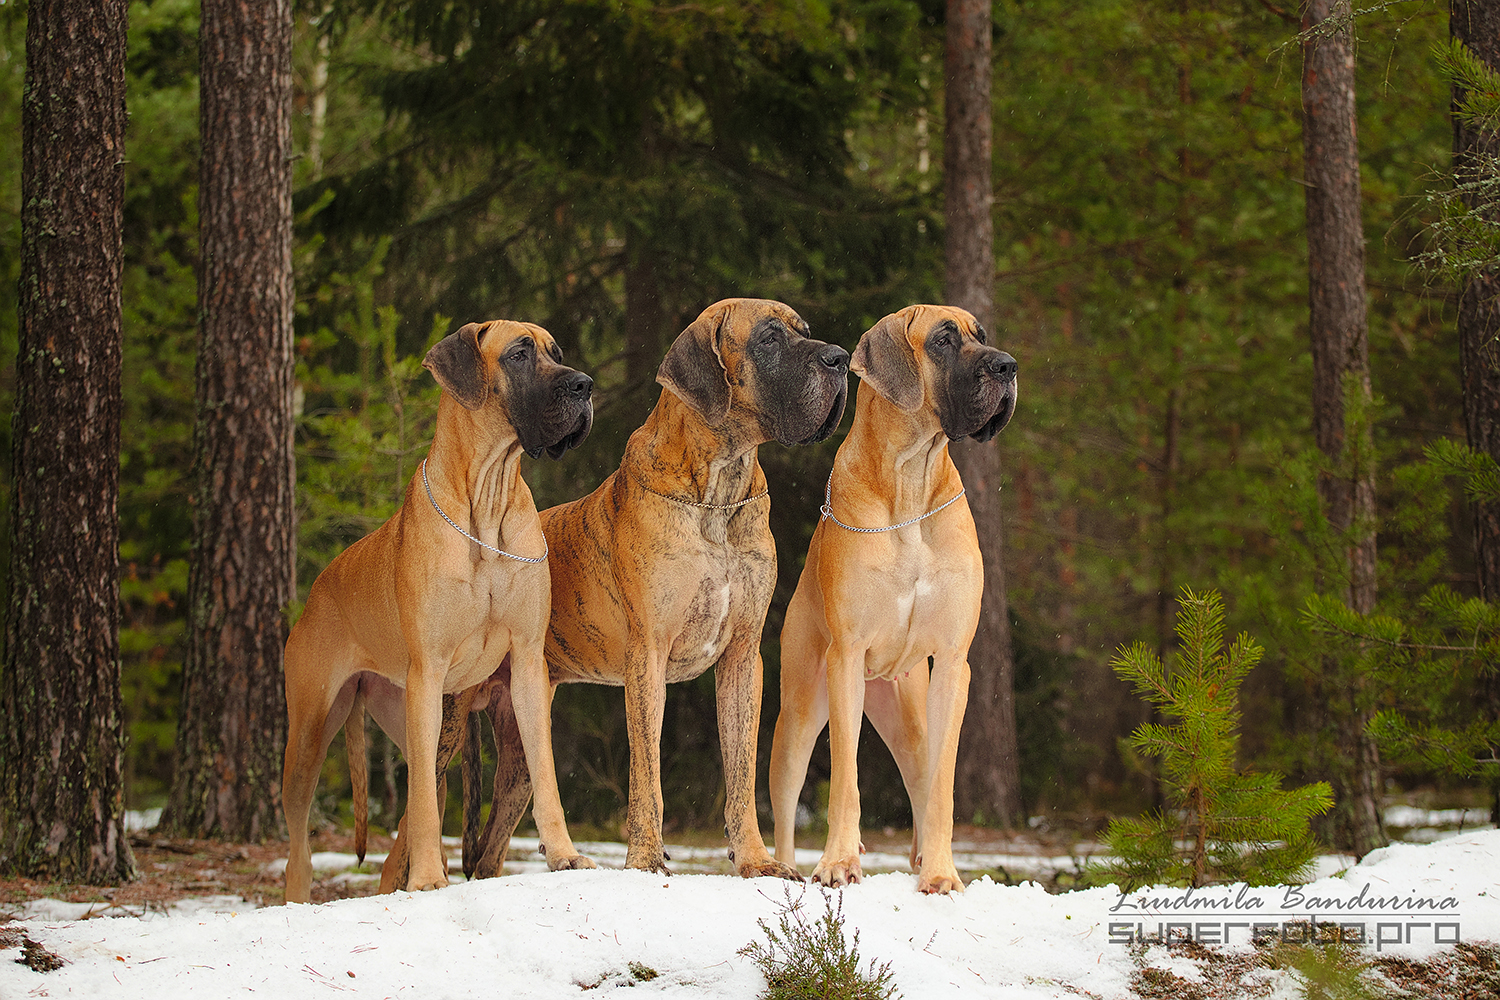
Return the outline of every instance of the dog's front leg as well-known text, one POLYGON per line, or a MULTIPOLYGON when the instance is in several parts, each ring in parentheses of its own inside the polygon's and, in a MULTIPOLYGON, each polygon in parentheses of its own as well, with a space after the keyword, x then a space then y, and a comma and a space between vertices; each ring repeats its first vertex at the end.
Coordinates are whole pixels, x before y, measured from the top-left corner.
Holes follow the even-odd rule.
MULTIPOLYGON (((595 868, 594 861, 577 853, 568 833, 557 783, 551 736, 551 708, 553 691, 541 645, 537 643, 534 648, 512 649, 512 670, 510 696, 535 796, 533 816, 550 870, 595 868)), ((500 808, 497 802, 491 809, 500 808)))
POLYGON ((716 666, 716 700, 726 787, 725 817, 732 859, 741 877, 773 876, 802 881, 801 876, 793 866, 774 860, 766 849, 758 824, 755 803, 756 748, 763 684, 763 665, 759 653, 748 643, 732 645, 716 666))
POLYGON ((922 856, 918 888, 923 893, 945 893, 964 890, 952 858, 953 791, 959 734, 966 706, 970 675, 965 649, 936 657, 927 699, 927 803, 922 815, 920 837, 922 856))
POLYGON ((625 681, 625 703, 630 759, 630 780, 627 809, 627 867, 668 874, 662 836, 663 801, 661 788, 660 745, 666 694, 666 651, 632 637, 627 654, 625 681))
POLYGON ((406 711, 408 770, 407 834, 409 846, 410 867, 407 883, 407 891, 422 891, 447 885, 446 865, 441 846, 441 819, 437 799, 436 760, 442 722, 443 670, 414 656, 406 677, 406 711))
POLYGON ((857 747, 863 716, 865 648, 844 645, 836 639, 828 649, 828 670, 829 728, 831 765, 828 834, 823 855, 813 873, 813 879, 825 885, 840 886, 861 880, 859 821, 860 807, 857 779, 857 747))

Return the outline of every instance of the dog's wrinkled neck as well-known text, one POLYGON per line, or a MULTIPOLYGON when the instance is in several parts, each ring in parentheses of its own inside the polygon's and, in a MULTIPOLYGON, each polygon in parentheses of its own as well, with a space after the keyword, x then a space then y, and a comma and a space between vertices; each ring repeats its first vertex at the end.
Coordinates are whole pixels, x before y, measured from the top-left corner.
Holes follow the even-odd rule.
POLYGON ((851 428, 835 459, 832 488, 835 498, 849 490, 864 486, 871 495, 890 498, 890 522, 899 521, 922 512, 951 497, 962 486, 948 451, 949 441, 935 413, 926 405, 913 412, 903 411, 862 381, 856 390, 855 411, 851 428))
POLYGON ((758 470, 757 447, 765 439, 748 434, 732 412, 724 427, 710 428, 692 408, 669 391, 663 391, 655 409, 629 440, 621 471, 654 493, 685 502, 682 510, 702 521, 711 541, 722 541, 725 522, 747 510, 758 509, 756 505, 716 511, 690 505, 695 504, 726 505, 736 503, 764 489, 764 481, 758 470))
POLYGON ((428 454, 428 478, 435 496, 447 514, 483 541, 503 548, 503 530, 506 511, 529 505, 531 494, 520 474, 520 458, 523 452, 514 428, 495 410, 493 402, 478 410, 468 410, 445 392, 440 400, 433 445, 428 454), (468 457, 461 462, 459 451, 468 457))

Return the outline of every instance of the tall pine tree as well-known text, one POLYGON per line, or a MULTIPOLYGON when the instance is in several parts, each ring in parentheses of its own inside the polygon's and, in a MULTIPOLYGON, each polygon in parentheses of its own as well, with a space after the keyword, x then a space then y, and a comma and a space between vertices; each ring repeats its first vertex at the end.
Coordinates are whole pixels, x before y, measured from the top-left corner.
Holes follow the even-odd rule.
POLYGON ((0 679, 0 870, 79 882, 113 883, 134 877, 134 859, 124 832, 121 763, 124 736, 120 699, 118 515, 121 367, 121 271, 127 3, 123 0, 37 0, 27 7, 27 77, 22 119, 22 257, 19 349, 12 453, 11 566, 4 669, 0 679))
POLYGON ((295 596, 295 517, 293 505, 292 217, 290 132, 292 0, 247 5, 229 0, 207 0, 200 26, 202 154, 200 189, 201 260, 199 284, 200 321, 195 448, 194 542, 189 590, 189 632, 174 781, 161 827, 180 835, 258 841, 279 829, 280 773, 286 721, 281 659, 288 628, 284 615, 295 596))
MULTIPOLYGON (((1469 447, 1500 462, 1500 267, 1492 264, 1460 274, 1458 324, 1465 424, 1469 447)), ((1469 211, 1479 215, 1492 231, 1500 227, 1500 206, 1495 199, 1500 182, 1500 129, 1493 106, 1488 117, 1461 114, 1473 81, 1459 78, 1454 81, 1453 162, 1455 176, 1469 211)), ((1450 0, 1451 36, 1492 74, 1500 71, 1500 4, 1493 0, 1450 0)), ((1500 502, 1492 498, 1476 498, 1471 505, 1474 527, 1474 546, 1479 595, 1488 601, 1500 601, 1500 502)), ((1482 680, 1481 695, 1490 723, 1500 723, 1500 675, 1491 670, 1482 680)), ((1491 822, 1500 826, 1500 779, 1490 780, 1491 822)), ((1493 105, 1495 80, 1491 79, 1488 97, 1493 105)))
MULTIPOLYGON (((1353 611, 1370 613, 1376 601, 1376 543, 1375 472, 1359 156, 1356 129, 1355 57, 1348 0, 1309 0, 1303 15, 1303 137, 1309 276, 1309 326, 1313 363, 1313 423, 1315 442, 1327 462, 1318 475, 1318 489, 1328 521, 1344 548, 1334 582, 1353 611)), ((1330 659, 1318 673, 1319 699, 1337 732, 1330 772, 1338 789, 1341 820, 1349 846, 1359 857, 1387 843, 1379 811, 1381 783, 1378 749, 1367 728, 1372 713, 1363 677, 1330 659)))
MULTIPOLYGON (((955 780, 955 816, 965 820, 977 817, 1008 826, 1025 819, 1021 802, 1014 691, 1014 665, 1004 562, 999 444, 962 441, 949 446, 964 482, 979 535, 984 569, 984 584, 979 627, 969 652, 971 678, 955 780)), ((946 17, 944 186, 945 194, 945 302, 970 310, 999 346, 1007 346, 995 325, 991 162, 992 158, 991 5, 989 0, 948 0, 946 17)))

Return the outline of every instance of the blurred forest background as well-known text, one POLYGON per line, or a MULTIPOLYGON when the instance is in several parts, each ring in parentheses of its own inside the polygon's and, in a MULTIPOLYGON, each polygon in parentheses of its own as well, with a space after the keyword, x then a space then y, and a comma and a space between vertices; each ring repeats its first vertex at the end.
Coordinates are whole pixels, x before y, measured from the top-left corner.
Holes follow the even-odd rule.
MULTIPOLYGON (((393 511, 428 442, 438 390, 419 362, 434 339, 470 320, 508 317, 541 323, 597 382, 595 431, 581 451, 524 469, 541 507, 582 495, 607 475, 656 396, 655 369, 668 341, 708 303, 737 294, 781 299, 846 349, 886 312, 943 297, 943 5, 940 0, 404 2, 299 3, 295 55, 298 588, 393 511)), ((1298 25, 1269 0, 996 0, 993 40, 996 343, 1020 360, 1020 409, 1001 438, 1005 556, 1014 633, 1022 795, 1028 814, 1083 827, 1150 807, 1157 793, 1150 769, 1121 743, 1149 712, 1108 664, 1124 643, 1170 649, 1174 596, 1183 585, 1224 593, 1232 631, 1251 631, 1267 650, 1243 691, 1243 764, 1309 781, 1338 766, 1317 674, 1339 650, 1304 610, 1323 585, 1332 549, 1314 487, 1298 25)), ((170 786, 186 622, 197 308, 198 6, 193 0, 141 0, 129 8, 121 546, 127 804, 161 805, 170 786)), ((1414 265, 1452 180, 1451 80, 1436 53, 1448 46, 1448 6, 1415 0, 1382 6, 1358 21, 1357 80, 1378 508, 1379 612, 1441 633, 1435 606, 1476 595, 1471 516, 1457 477, 1423 449, 1464 434, 1453 282, 1414 265)), ((623 811, 628 755, 619 690, 577 684, 560 690, 554 717, 559 776, 571 819, 608 828, 623 811)), ((840 435, 812 449, 763 448, 781 576, 765 634, 762 769, 776 712, 776 640, 840 435)), ((1484 656, 1410 651, 1358 658, 1364 708, 1398 710, 1416 726, 1476 724, 1484 656)), ((10 412, 16 342, 24 3, 0 6, 0 410, 10 412)), ((723 805, 711 674, 671 689, 662 753, 669 825, 718 827, 723 805)), ((1494 767, 1441 768, 1410 742, 1384 748, 1385 790, 1489 807, 1494 767)), ((865 739, 860 774, 867 825, 910 823, 900 779, 879 740, 865 739)), ((406 786, 393 750, 378 738, 372 764, 379 823, 390 822, 406 786)), ((322 791, 342 797, 348 774, 334 752, 322 791)), ((808 807, 827 768, 826 744, 814 761, 808 807)))

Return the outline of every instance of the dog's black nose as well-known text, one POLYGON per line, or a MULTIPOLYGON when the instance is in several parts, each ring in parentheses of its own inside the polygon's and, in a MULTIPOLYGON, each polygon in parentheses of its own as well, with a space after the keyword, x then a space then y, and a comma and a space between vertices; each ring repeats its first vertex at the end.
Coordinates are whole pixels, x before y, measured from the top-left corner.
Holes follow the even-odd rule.
POLYGON ((850 356, 847 351, 835 344, 829 344, 817 351, 817 357, 820 363, 830 369, 838 370, 847 368, 850 360, 850 356))
POLYGON ((591 394, 593 379, 589 376, 581 372, 576 372, 565 378, 563 388, 569 394, 582 398, 588 398, 591 394))
POLYGON ((991 375, 1002 381, 1009 382, 1017 376, 1018 366, 1014 358, 1007 353, 998 351, 984 362, 984 367, 991 375))

